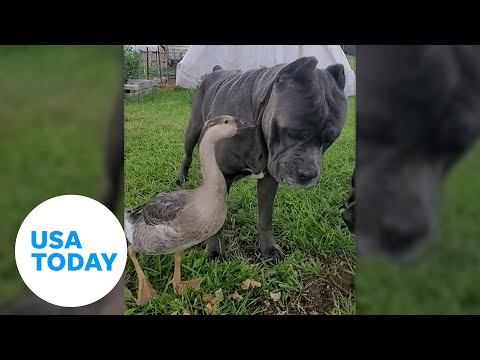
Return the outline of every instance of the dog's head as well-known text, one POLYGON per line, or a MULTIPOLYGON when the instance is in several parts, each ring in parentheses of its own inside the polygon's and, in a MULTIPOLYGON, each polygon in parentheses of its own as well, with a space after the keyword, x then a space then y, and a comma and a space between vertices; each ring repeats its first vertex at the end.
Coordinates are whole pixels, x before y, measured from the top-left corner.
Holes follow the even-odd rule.
POLYGON ((263 131, 269 151, 268 166, 269 172, 278 182, 306 187, 312 186, 318 182, 320 176, 321 158, 326 149, 338 138, 346 120, 347 100, 344 93, 345 81, 344 67, 340 64, 330 66, 323 70, 316 69, 318 61, 313 57, 304 57, 282 67, 271 84, 271 91, 263 115, 263 131))
POLYGON ((362 79, 358 82, 356 192, 356 215, 355 230, 359 254, 388 254, 400 259, 409 259, 427 244, 436 215, 441 186, 449 169, 472 144, 480 132, 480 68, 478 51, 471 47, 429 46, 361 46, 359 58, 365 64, 362 68, 362 79))

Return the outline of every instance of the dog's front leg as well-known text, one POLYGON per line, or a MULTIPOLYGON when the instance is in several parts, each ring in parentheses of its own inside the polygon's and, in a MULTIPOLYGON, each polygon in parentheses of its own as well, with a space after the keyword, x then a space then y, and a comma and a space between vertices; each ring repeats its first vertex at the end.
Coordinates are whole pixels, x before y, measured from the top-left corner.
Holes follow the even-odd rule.
POLYGON ((273 259, 274 261, 278 261, 284 258, 284 254, 279 246, 275 242, 273 238, 272 222, 274 202, 278 187, 278 182, 267 173, 263 178, 257 181, 257 202, 259 222, 259 245, 262 255, 266 259, 273 259))

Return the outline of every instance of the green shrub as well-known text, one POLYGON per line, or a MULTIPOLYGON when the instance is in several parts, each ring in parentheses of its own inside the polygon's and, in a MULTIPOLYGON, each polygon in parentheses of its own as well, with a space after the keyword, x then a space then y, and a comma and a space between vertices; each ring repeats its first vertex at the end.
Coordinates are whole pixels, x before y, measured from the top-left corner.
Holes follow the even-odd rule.
POLYGON ((140 52, 136 51, 130 46, 126 46, 124 52, 124 77, 126 82, 128 79, 139 78, 141 70, 140 61, 140 52))

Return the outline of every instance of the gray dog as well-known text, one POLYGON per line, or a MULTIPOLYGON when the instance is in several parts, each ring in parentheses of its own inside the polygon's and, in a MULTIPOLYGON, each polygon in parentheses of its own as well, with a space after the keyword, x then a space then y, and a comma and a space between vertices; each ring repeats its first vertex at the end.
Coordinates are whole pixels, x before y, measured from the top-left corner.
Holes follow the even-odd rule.
MULTIPOLYGON (((176 181, 178 186, 186 181, 191 163, 193 150, 196 145, 204 123, 208 119, 222 114, 240 117, 257 126, 255 130, 247 131, 233 138, 222 141, 216 146, 216 155, 219 166, 226 179, 229 189, 233 182, 245 176, 254 176, 258 178, 257 187, 257 199, 259 222, 259 246, 264 259, 280 260, 284 257, 283 252, 273 239, 272 220, 274 201, 279 183, 301 186, 307 188, 316 184, 319 180, 322 155, 339 136, 346 120, 347 106, 347 99, 344 92, 345 82, 345 74, 343 65, 339 64, 332 65, 323 70, 316 68, 318 61, 313 57, 302 57, 290 63, 243 72, 224 70, 219 66, 215 66, 212 73, 207 76, 201 84, 193 104, 191 116, 185 136, 185 150, 182 165, 176 181)), ((211 258, 226 258, 225 245, 220 232, 208 240, 209 254, 211 258)))

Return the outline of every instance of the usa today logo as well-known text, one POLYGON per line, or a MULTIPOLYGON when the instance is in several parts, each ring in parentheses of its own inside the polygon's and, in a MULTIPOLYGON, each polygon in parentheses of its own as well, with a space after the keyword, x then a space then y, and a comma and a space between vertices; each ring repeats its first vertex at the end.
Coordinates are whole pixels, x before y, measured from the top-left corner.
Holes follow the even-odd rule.
POLYGON ((64 195, 49 199, 32 210, 24 220, 18 232, 15 247, 16 264, 21 277, 30 290, 45 301, 58 306, 69 307, 78 307, 88 305, 99 300, 109 293, 119 281, 124 271, 127 258, 127 245, 122 225, 111 211, 102 204, 90 198, 77 195, 64 195))

